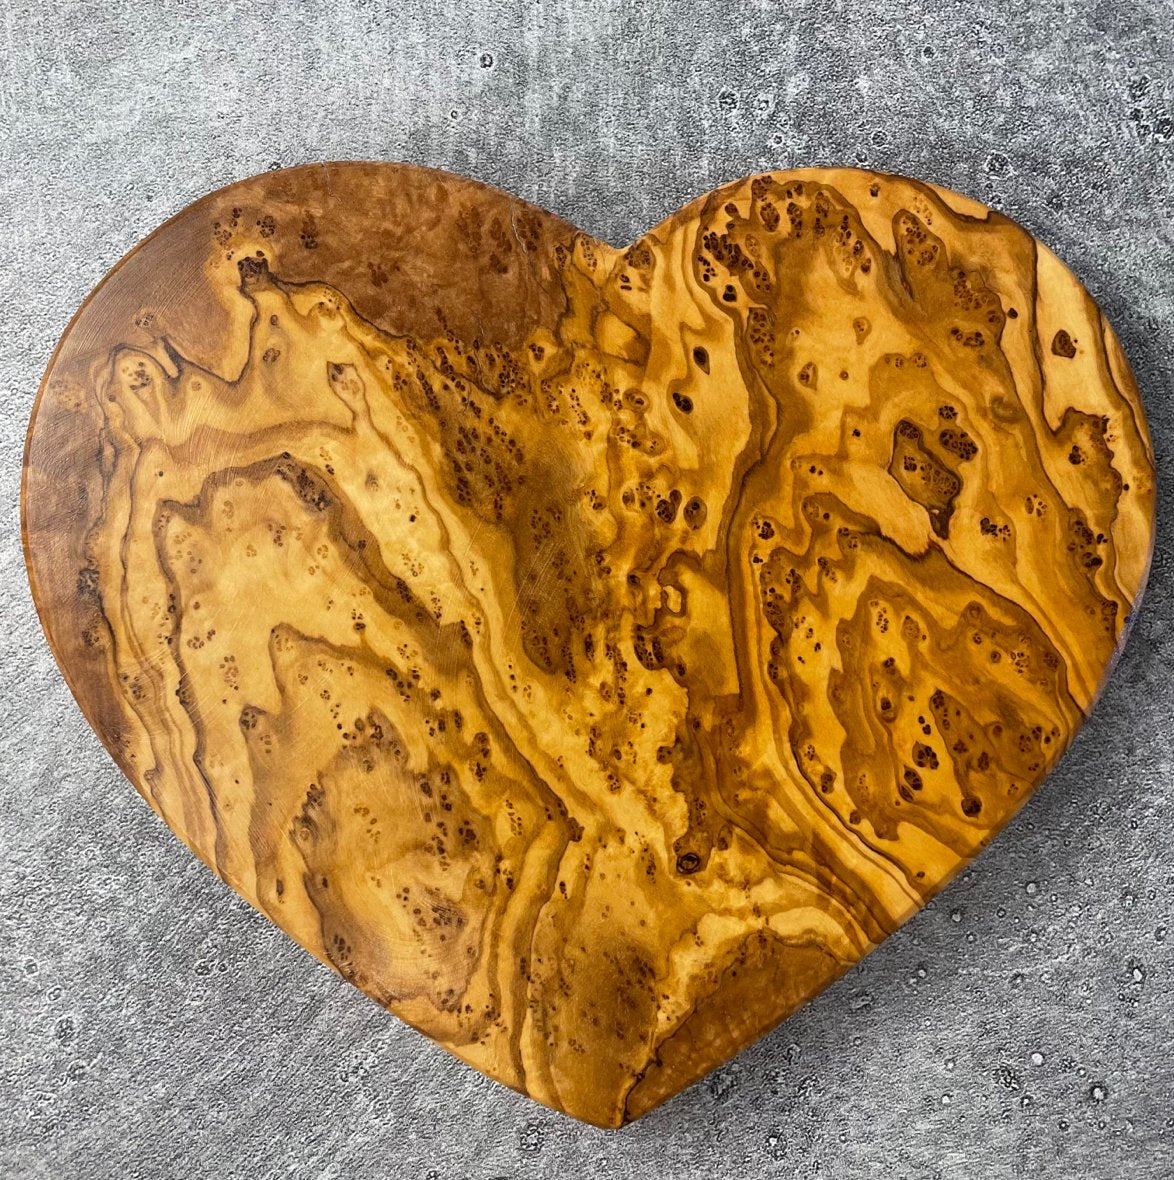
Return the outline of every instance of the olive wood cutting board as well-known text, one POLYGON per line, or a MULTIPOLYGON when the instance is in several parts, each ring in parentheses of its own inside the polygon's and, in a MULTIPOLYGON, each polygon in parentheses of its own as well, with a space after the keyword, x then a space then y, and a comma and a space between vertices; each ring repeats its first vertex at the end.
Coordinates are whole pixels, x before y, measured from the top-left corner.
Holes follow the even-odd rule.
POLYGON ((1053 767, 1088 715, 1122 642, 1150 563, 1154 461, 1139 395, 1115 335, 1084 288, 1049 250, 1004 216, 938 187, 869 171, 821 169, 759 175, 706 194, 620 250, 498 189, 417 166, 349 162, 266 173, 200 199, 143 241, 99 284, 63 335, 41 386, 26 449, 22 521, 31 585, 50 644, 85 715, 128 779, 199 858, 300 944, 387 1008, 483 1073, 580 1119, 611 1127, 639 1117, 762 1035, 897 929, 993 838, 1053 767))

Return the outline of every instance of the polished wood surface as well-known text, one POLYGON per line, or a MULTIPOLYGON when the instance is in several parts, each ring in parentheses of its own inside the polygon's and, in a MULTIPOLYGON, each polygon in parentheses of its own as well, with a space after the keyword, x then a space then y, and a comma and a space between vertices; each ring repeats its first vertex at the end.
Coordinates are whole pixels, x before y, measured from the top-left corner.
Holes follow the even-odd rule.
POLYGON ((90 297, 62 339, 42 385, 25 455, 24 530, 32 586, 51 645, 86 716, 130 780, 191 849, 276 924, 369 995, 484 1073, 579 1118, 610 1127, 640 1116, 764 1033, 894 931, 991 839, 1048 773, 1086 718, 1122 641, 1149 567, 1154 497, 1153 457, 1139 396, 1113 331, 1069 270, 1013 222, 953 193, 887 175, 845 169, 766 174, 705 195, 621 251, 501 192, 442 173, 391 164, 343 164, 267 173, 200 200, 141 244, 90 297))

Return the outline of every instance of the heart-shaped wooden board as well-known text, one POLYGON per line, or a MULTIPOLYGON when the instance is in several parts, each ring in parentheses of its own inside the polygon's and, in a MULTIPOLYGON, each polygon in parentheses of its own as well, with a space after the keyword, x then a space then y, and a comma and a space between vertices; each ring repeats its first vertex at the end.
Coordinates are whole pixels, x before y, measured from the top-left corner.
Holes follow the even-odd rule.
POLYGON ((193 851, 264 914, 370 996, 482 1072, 578 1118, 609 1127, 638 1117, 759 1037, 893 932, 992 838, 1052 768, 1088 714, 1118 650, 1149 566, 1154 498, 1153 456, 1138 392, 1115 336, 1089 296, 1051 252, 1002 215, 933 186, 855 169, 778 172, 735 183, 699 199, 620 251, 503 192, 444 173, 392 164, 332 164, 264 174, 199 200, 144 241, 98 286, 65 333, 42 384, 27 447, 23 509, 30 580, 50 643, 87 718, 130 780, 193 851))

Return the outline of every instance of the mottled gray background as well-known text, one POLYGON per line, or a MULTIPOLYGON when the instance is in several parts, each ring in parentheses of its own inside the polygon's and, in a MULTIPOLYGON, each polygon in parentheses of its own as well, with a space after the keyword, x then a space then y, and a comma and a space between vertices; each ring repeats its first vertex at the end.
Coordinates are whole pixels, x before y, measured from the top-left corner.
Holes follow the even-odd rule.
POLYGON ((1174 480, 1163 480, 1154 576, 1132 640, 1101 705, 1064 764, 976 866, 855 971, 751 1050, 641 1123, 615 1134, 580 1126, 482 1079, 388 1016, 302 952, 194 862, 121 777, 82 720, 53 663, 31 608, 18 539, 18 483, 25 423, 51 347, 84 295, 141 236, 205 191, 270 167, 333 158, 396 158, 445 167, 509 188, 620 244, 717 183, 768 167, 851 162, 922 175, 1009 211, 1071 263, 1116 324, 1144 392, 1162 472, 1174 446, 1170 320, 1174 302, 1174 3, 1168 0, 1007 4, 1003 14, 968 3, 626 3, 613 0, 476 4, 439 0, 394 8, 373 2, 168 4, 16 0, 5 9, 0 47, 0 394, 0 552, 4 647, 0 702, 0 1176, 454 1178, 609 1176, 1174 1177, 1174 738, 1174 480))

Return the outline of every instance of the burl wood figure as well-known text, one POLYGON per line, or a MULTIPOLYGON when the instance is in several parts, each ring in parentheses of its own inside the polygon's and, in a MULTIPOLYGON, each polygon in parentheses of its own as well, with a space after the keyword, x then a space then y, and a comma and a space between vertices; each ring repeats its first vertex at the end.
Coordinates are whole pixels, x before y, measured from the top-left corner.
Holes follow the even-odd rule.
POLYGON ((639 1117, 763 1034, 891 934, 991 840, 1052 768, 1088 714, 1122 641, 1149 567, 1154 503, 1153 455, 1137 390, 1115 335, 1087 293, 1051 252, 1002 215, 940 188, 870 171, 808 170, 755 176, 702 197, 621 250, 498 190, 436 171, 386 164, 337 164, 263 174, 198 201, 147 239, 99 285, 66 332, 43 383, 28 441, 23 506, 27 560, 40 615, 66 678, 98 736, 154 809, 216 873, 327 965, 478 1070, 576 1118, 611 1127, 639 1117))

